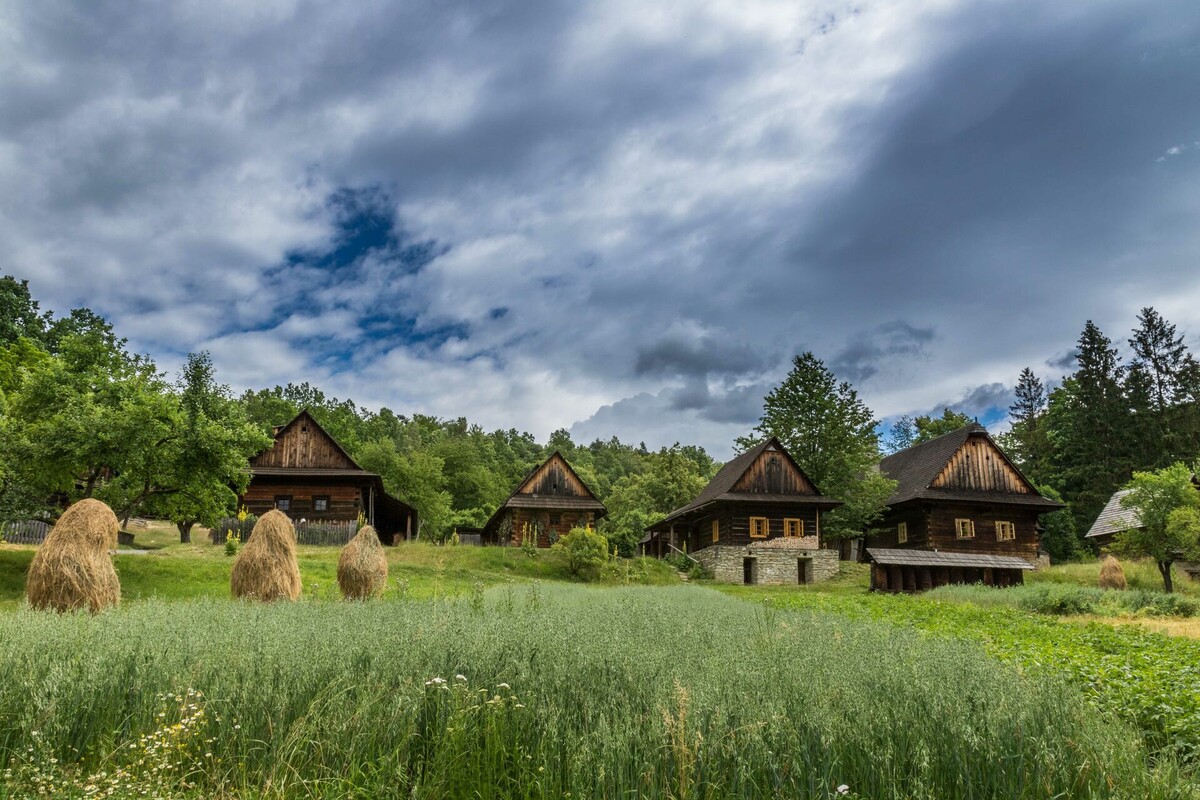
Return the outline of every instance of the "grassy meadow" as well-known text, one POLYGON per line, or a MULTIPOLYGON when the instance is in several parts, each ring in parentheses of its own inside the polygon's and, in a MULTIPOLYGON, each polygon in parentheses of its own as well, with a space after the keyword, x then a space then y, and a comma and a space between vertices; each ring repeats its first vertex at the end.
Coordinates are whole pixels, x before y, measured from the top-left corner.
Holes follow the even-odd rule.
MULTIPOLYGON (((389 560, 389 584, 384 598, 423 598, 443 594, 465 594, 481 582, 485 587, 509 581, 566 580, 572 579, 561 560, 543 552, 533 559, 517 548, 440 547, 425 543, 406 543, 385 549, 389 560)), ((150 528, 137 531, 133 548, 122 548, 114 558, 125 602, 151 599, 224 598, 230 595, 229 579, 233 558, 209 542, 206 529, 194 530, 191 544, 181 544, 175 528, 152 523, 150 528)), ((298 555, 306 597, 337 599, 336 569, 340 547, 299 546, 298 555)), ((24 576, 36 547, 0 544, 0 610, 18 608, 24 596, 24 576)), ((666 564, 654 559, 634 559, 621 561, 619 569, 605 572, 605 582, 655 585, 679 583, 678 575, 666 564)))
MULTIPOLYGON (((21 606, 24 575, 34 547, 0 546, 0 797, 361 798, 387 797, 956 798, 1200 798, 1200 642, 1097 621, 1095 564, 1036 572, 1027 586, 1005 591, 966 586, 912 597, 869 594, 866 567, 847 563, 834 581, 802 587, 685 586, 665 563, 636 559, 607 569, 602 585, 580 586, 548 552, 406 544, 387 549, 391 578, 382 601, 350 604, 336 599, 336 548, 299 548, 305 594, 298 603, 263 606, 228 599, 231 558, 194 533, 196 544, 180 545, 174 530, 156 526, 136 533, 141 554, 116 556, 125 602, 97 616, 39 614, 21 606), (1092 597, 1093 610, 1062 615, 1030 598, 1092 597)), ((1145 611, 1156 604, 1193 602, 1194 586, 1167 601, 1145 587, 1124 619, 1188 622, 1191 617, 1145 611)))
POLYGON ((262 607, 224 600, 148 601, 94 617, 17 612, 0 618, 0 673, 10 676, 0 689, 0 750, 9 762, 9 796, 47 786, 59 797, 150 790, 170 796, 291 797, 835 797, 839 786, 869 798, 1194 797, 1171 758, 1152 758, 1136 729, 1093 705, 1068 681, 1024 674, 972 644, 824 611, 776 609, 697 587, 603 588, 534 585, 498 587, 464 597, 361 604, 310 602, 262 607))

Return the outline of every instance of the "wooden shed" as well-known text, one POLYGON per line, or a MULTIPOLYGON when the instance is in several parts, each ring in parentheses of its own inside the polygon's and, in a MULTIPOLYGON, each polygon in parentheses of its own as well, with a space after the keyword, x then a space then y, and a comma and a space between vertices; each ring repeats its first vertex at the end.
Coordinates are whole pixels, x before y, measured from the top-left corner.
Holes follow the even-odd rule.
POLYGON ((872 591, 907 592, 923 591, 949 584, 980 583, 992 586, 1004 587, 1024 583, 1024 571, 1034 569, 1034 565, 1025 559, 1013 556, 1003 556, 922 550, 881 548, 869 547, 866 551, 866 560, 871 566, 871 587, 872 591))
POLYGON ((405 538, 417 533, 417 510, 385 492, 380 475, 363 470, 335 439, 305 409, 285 425, 275 427, 273 445, 250 460, 251 482, 238 503, 257 516, 277 508, 296 520, 341 522, 356 520, 360 513, 373 525, 386 544, 393 544, 396 538, 405 538))
POLYGON ((882 460, 879 471, 898 482, 887 502, 887 509, 869 542, 877 552, 912 551, 1014 557, 1033 565, 1038 561, 1040 538, 1040 515, 1062 508, 1063 504, 1044 498, 1000 448, 981 424, 973 423, 958 430, 898 452, 882 460))
POLYGON ((481 534, 482 544, 520 545, 527 539, 538 547, 550 547, 557 539, 575 527, 593 527, 596 521, 606 515, 606 509, 560 453, 556 451, 543 463, 531 471, 486 523, 481 534))

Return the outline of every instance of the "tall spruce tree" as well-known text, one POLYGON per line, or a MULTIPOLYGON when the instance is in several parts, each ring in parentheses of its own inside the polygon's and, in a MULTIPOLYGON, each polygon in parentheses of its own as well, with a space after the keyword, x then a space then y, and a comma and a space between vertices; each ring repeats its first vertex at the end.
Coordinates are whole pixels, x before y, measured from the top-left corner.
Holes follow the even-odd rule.
POLYGON ((1132 473, 1132 460, 1129 454, 1130 418, 1122 385, 1124 370, 1112 341, 1089 319, 1078 341, 1078 369, 1050 394, 1047 416, 1048 436, 1051 446, 1051 482, 1059 486, 1075 517, 1077 530, 1087 531, 1112 493, 1129 479, 1132 473))
POLYGON ((1178 460, 1195 457, 1197 444, 1195 433, 1195 404, 1188 403, 1196 362, 1184 343, 1184 337, 1152 307, 1144 307, 1138 316, 1139 325, 1128 342, 1134 354, 1127 383, 1127 392, 1134 415, 1133 434, 1139 444, 1136 467, 1140 469, 1162 468, 1178 460))
POLYGON ((794 358, 792 369, 782 383, 765 396, 763 413, 755 431, 758 436, 738 438, 739 449, 745 449, 770 436, 777 437, 822 493, 842 501, 845 505, 823 518, 822 533, 827 538, 847 538, 861 536, 880 513, 896 482, 883 477, 875 468, 880 458, 875 416, 848 382, 840 382, 821 360, 807 352, 794 358))
POLYGON ((1021 371, 1015 391, 1015 400, 1009 408, 1010 430, 1003 438, 1003 444, 1006 450, 1015 460, 1028 477, 1037 482, 1045 479, 1049 449, 1044 416, 1047 406, 1047 395, 1044 382, 1027 366, 1021 371))

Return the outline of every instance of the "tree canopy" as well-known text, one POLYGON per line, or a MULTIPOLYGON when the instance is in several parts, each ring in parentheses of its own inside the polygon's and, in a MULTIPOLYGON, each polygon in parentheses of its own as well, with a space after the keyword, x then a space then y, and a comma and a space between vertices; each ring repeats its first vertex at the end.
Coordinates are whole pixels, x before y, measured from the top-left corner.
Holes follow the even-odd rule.
POLYGON ((1136 511, 1140 524, 1115 534, 1114 550, 1127 555, 1153 558, 1158 566, 1167 592, 1173 591, 1171 567, 1175 560, 1195 558, 1200 551, 1200 541, 1192 517, 1200 511, 1200 493, 1193 482, 1194 470, 1181 462, 1152 472, 1136 472, 1126 487, 1130 492, 1121 500, 1122 506, 1136 511))

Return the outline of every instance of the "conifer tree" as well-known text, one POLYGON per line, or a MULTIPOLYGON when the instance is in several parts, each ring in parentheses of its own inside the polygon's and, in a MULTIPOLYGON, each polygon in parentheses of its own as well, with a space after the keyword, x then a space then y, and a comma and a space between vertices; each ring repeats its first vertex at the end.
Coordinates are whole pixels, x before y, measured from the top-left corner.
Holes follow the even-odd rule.
POLYGON ((1139 446, 1136 467, 1143 469, 1163 467, 1179 459, 1195 457, 1196 444, 1195 403, 1188 403, 1196 363, 1174 325, 1168 322, 1153 307, 1144 307, 1138 316, 1139 325, 1128 342, 1134 354, 1126 389, 1134 417, 1132 432, 1139 446))
POLYGON ((1049 448, 1044 417, 1047 405, 1047 395, 1044 384, 1030 368, 1026 367, 1021 371, 1015 391, 1015 402, 1009 407, 1010 431, 1002 438, 1005 449, 1027 475, 1036 482, 1044 479, 1049 448))
POLYGON ((1113 492, 1128 480, 1132 472, 1132 460, 1129 453, 1129 415, 1122 384, 1124 369, 1110 339, 1089 319, 1078 341, 1078 369, 1050 394, 1047 418, 1049 439, 1052 444, 1052 483, 1056 483, 1071 506, 1079 530, 1087 530, 1113 492))

